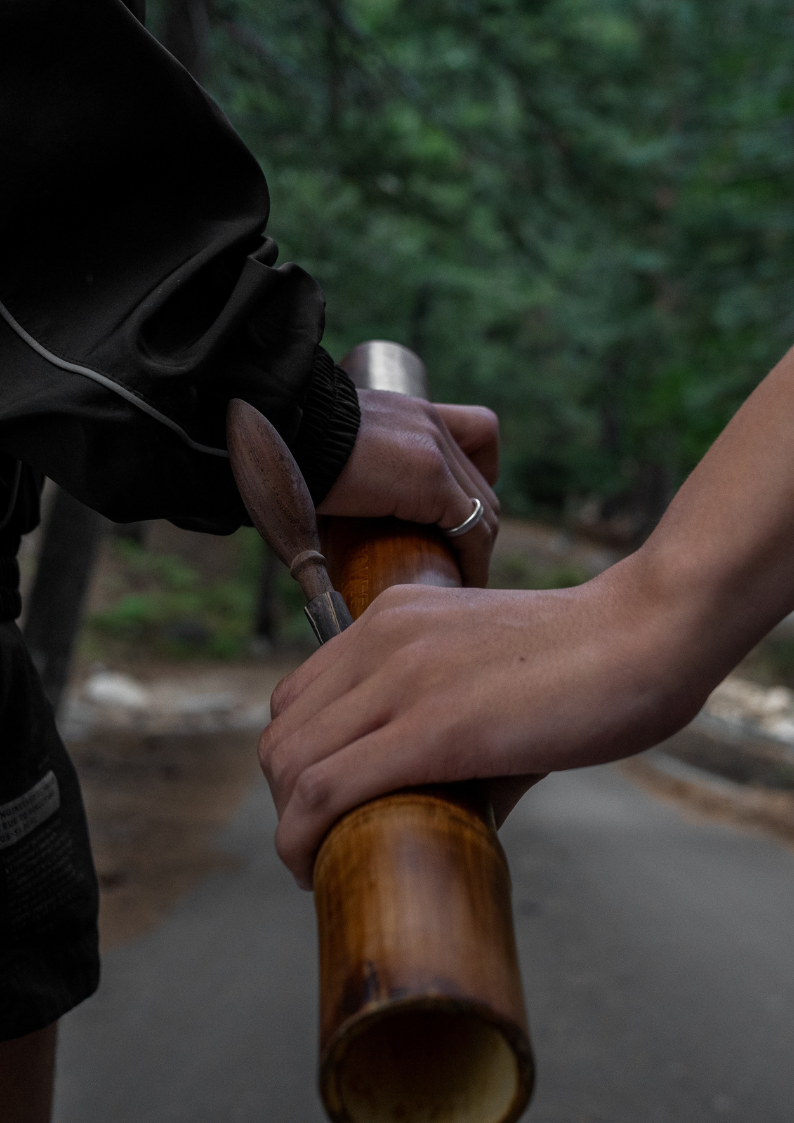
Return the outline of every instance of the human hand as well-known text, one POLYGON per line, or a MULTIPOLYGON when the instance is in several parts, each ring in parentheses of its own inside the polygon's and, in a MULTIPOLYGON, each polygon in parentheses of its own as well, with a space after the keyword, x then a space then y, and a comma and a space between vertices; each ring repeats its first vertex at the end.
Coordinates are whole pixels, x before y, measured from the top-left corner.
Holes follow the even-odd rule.
POLYGON ((324 515, 359 517, 393 516, 410 522, 433 523, 448 529, 460 524, 472 513, 472 500, 477 497, 484 506, 483 518, 472 530, 449 541, 457 552, 464 585, 483 586, 487 583, 490 556, 498 529, 499 502, 491 488, 498 475, 498 421, 492 411, 476 406, 433 405, 420 399, 383 391, 359 390, 362 417, 360 430, 348 462, 317 511, 324 515))
POLYGON ((686 669, 689 629, 676 608, 675 598, 649 596, 627 560, 583 587, 547 592, 486 591, 398 585, 381 594, 355 625, 327 644, 276 688, 271 705, 273 719, 262 735, 259 756, 280 816, 275 845, 301 886, 310 888, 314 855, 326 832, 343 813, 374 797, 408 786, 478 777, 495 779, 494 795, 501 820, 534 779, 549 771, 602 762, 636 752, 669 736, 695 713, 714 684, 686 669))
MULTIPOLYGON (((260 739, 260 756, 280 817, 276 839, 279 853, 302 885, 310 886, 313 857, 325 833, 341 815, 360 803, 404 786, 479 777, 501 777, 496 792, 503 814, 531 775, 610 760, 639 751, 671 735, 696 713, 710 692, 774 624, 794 609, 791 544, 794 528, 794 468, 790 452, 794 425, 794 348, 751 395, 679 491, 653 534, 635 554, 579 588, 537 593, 397 586, 380 595, 352 627, 331 641, 277 688, 272 702, 273 721, 260 739)), ((475 459, 484 447, 474 439, 469 451, 475 459)))

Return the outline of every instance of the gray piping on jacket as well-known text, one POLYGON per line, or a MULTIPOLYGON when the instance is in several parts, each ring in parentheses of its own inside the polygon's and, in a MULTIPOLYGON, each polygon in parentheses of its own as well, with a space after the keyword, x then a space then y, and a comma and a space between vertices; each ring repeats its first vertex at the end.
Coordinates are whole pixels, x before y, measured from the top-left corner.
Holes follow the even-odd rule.
POLYGON ((183 442, 196 451, 229 459, 229 454, 227 450, 205 445, 195 441, 172 419, 159 411, 132 391, 122 386, 107 376, 85 366, 62 359, 49 351, 25 330, 14 318, 5 306, 0 302, 0 315, 23 341, 47 361, 58 368, 87 377, 125 399, 177 434, 183 442))

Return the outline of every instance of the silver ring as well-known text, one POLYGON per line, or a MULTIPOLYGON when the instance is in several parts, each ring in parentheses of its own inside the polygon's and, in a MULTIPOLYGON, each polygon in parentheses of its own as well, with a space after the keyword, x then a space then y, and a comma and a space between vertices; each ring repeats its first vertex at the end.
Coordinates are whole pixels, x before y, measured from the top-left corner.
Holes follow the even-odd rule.
POLYGON ((474 508, 471 514, 460 524, 456 527, 449 529, 441 528, 445 536, 449 538, 453 538, 461 536, 472 530, 481 520, 484 514, 484 508, 481 502, 478 498, 473 498, 474 508))

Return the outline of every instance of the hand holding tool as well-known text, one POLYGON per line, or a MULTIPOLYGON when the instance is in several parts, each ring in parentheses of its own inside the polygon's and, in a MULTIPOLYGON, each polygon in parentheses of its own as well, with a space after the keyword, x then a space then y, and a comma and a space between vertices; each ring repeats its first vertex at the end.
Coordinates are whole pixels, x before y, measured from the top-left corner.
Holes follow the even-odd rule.
POLYGON ((293 456, 272 424, 254 407, 240 399, 231 399, 227 412, 227 439, 233 472, 242 498, 257 530, 299 583, 308 601, 304 610, 318 640, 322 644, 348 627, 352 619, 343 598, 333 590, 326 568, 326 558, 321 554, 314 506, 305 481, 293 456))
MULTIPOLYGON (((399 791, 354 809, 330 830, 318 851, 314 880, 320 951, 320 1092, 333 1123, 515 1123, 532 1093, 533 1067, 512 923, 509 874, 484 785, 474 782, 399 791)), ((275 429, 255 408, 236 398, 228 406, 227 431, 232 470, 255 527, 299 582, 307 599, 306 613, 321 644, 347 627, 383 589, 400 582, 460 586, 460 575, 454 553, 440 528, 384 519, 323 519, 323 531, 332 575, 345 597, 334 591, 320 547, 314 506, 296 462, 275 429)), ((426 395, 424 367, 412 351, 381 341, 361 345, 342 361, 358 386, 426 395)), ((457 532, 473 526, 480 513, 477 507, 457 532)))

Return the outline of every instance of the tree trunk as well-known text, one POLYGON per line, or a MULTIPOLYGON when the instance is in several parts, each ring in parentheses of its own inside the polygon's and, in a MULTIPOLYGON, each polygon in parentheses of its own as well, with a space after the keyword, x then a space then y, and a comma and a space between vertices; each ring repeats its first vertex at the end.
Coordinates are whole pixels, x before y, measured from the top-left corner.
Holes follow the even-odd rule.
POLYGON ((104 518, 60 489, 56 493, 44 531, 35 581, 31 592, 23 635, 35 665, 41 677, 46 694, 56 712, 68 677, 73 647, 81 622, 84 604, 98 544, 103 531, 104 518))
POLYGON ((277 643, 278 637, 278 600, 276 594, 276 586, 280 563, 274 552, 264 545, 262 556, 257 595, 254 644, 264 649, 277 643))

